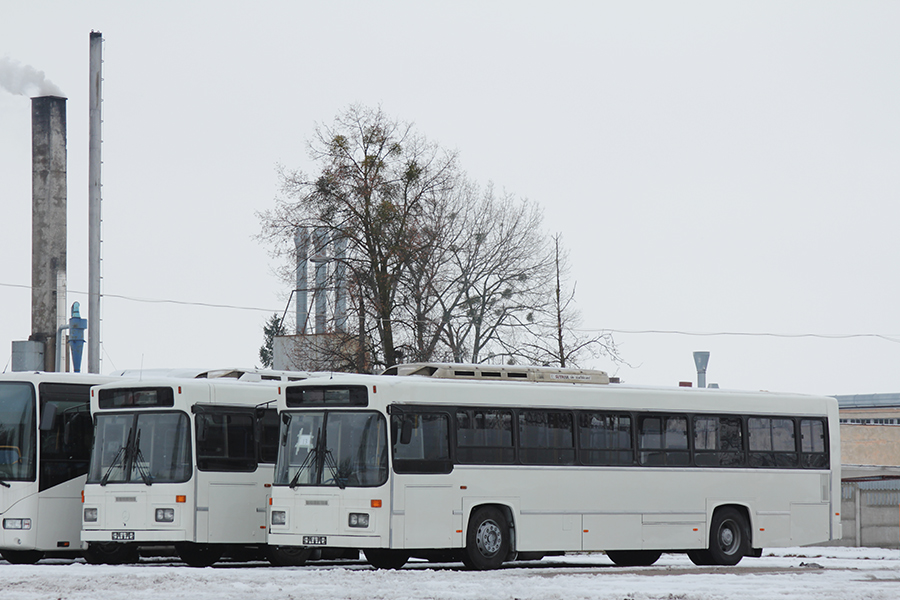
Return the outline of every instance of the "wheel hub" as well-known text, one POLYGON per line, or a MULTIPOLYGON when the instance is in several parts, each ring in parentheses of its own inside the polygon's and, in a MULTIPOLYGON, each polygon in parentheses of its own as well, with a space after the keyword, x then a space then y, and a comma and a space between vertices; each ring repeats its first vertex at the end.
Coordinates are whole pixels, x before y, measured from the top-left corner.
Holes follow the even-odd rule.
POLYGON ((491 520, 487 520, 480 524, 476 533, 476 544, 480 552, 486 556, 491 556, 495 554, 500 550, 502 543, 502 533, 497 523, 491 520))

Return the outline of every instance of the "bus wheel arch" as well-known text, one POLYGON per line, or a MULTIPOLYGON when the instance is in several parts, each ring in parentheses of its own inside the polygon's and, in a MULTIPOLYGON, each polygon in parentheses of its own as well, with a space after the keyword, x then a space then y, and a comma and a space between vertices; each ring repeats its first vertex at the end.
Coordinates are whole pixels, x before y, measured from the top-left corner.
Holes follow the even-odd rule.
POLYGON ((514 523, 511 510, 507 506, 488 504, 475 507, 471 511, 466 531, 465 544, 462 553, 462 559, 467 568, 475 570, 487 570, 497 568, 505 561, 515 557, 514 530, 514 523))

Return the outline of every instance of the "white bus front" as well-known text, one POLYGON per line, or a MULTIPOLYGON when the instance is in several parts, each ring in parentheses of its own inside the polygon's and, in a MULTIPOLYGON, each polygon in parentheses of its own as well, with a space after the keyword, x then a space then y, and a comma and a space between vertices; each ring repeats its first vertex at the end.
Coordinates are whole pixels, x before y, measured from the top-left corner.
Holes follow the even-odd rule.
POLYGON ((286 387, 286 405, 282 413, 281 436, 269 514, 269 544, 312 549, 319 547, 365 549, 368 558, 374 550, 390 546, 388 467, 389 448, 386 417, 381 412, 370 407, 368 400, 371 388, 365 385, 315 385, 286 387))

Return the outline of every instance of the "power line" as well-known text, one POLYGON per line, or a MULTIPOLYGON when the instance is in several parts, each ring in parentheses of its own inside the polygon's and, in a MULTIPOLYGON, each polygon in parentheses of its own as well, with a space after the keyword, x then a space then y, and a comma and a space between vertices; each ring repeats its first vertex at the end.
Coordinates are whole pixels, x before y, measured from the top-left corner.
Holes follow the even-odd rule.
MULTIPOLYGON (((162 303, 189 306, 197 306, 209 308, 220 308, 266 312, 270 313, 279 311, 281 309, 274 309, 213 303, 196 302, 168 299, 143 298, 118 294, 103 293, 100 298, 113 298, 145 303, 154 303, 158 304, 162 303)), ((26 289, 32 289, 32 286, 19 284, 0 283, 0 286, 6 287, 26 289)), ((87 295, 87 292, 69 289, 66 293, 75 294, 87 295)))
POLYGON ((579 331, 592 332, 606 332, 624 334, 647 334, 676 335, 700 337, 730 336, 735 337, 760 337, 838 339, 867 338, 876 338, 895 343, 900 343, 900 334, 891 335, 871 333, 837 334, 805 333, 794 334, 771 332, 696 332, 676 330, 634 330, 612 329, 583 329, 579 331))

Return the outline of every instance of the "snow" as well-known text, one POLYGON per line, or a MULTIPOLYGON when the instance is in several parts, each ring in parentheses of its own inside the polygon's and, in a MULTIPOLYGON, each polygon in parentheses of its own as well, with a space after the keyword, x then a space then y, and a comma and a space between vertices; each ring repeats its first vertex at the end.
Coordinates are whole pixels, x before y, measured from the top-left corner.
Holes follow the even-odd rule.
POLYGON ((197 570, 166 559, 143 560, 139 565, 125 566, 88 565, 82 561, 48 560, 35 565, 11 565, 0 561, 0 597, 4 600, 58 599, 73 600, 102 598, 106 600, 175 599, 307 599, 324 600, 405 599, 578 600, 583 599, 626 600, 729 600, 746 599, 811 600, 846 599, 895 600, 900 597, 900 551, 874 548, 782 548, 766 552, 760 559, 745 559, 736 567, 695 567, 684 555, 666 554, 652 567, 617 568, 602 554, 580 554, 546 558, 541 562, 515 563, 497 571, 475 572, 463 570, 460 565, 413 561, 400 571, 375 570, 362 562, 315 564, 303 567, 278 568, 262 563, 227 563, 197 570))

